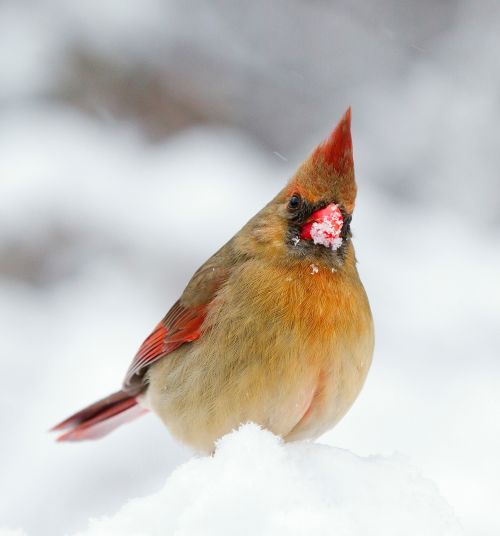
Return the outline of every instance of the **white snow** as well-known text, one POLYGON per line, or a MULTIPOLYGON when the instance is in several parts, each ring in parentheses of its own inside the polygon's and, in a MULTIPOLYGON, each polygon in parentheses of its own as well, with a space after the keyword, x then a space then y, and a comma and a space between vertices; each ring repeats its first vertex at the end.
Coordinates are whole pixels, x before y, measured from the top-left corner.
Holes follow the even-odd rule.
POLYGON ((324 222, 318 223, 316 222, 312 224, 311 232, 311 236, 313 240, 314 244, 318 244, 336 250, 342 245, 342 238, 334 236, 332 236, 332 230, 331 226, 329 222, 324 222))
POLYGON ((319 272, 319 268, 316 264, 312 264, 310 265, 311 271, 311 275, 313 275, 319 272))
POLYGON ((314 243, 328 247, 335 251, 342 245, 342 239, 340 235, 343 223, 343 218, 338 206, 334 204, 327 208, 330 208, 322 217, 321 221, 315 221, 312 225, 310 233, 314 243))
POLYGON ((233 535, 246 536, 304 536, 313 534, 317 536, 459 536, 463 533, 451 509, 430 480, 422 477, 416 469, 396 458, 360 457, 345 450, 312 443, 283 444, 277 437, 249 423, 221 440, 213 457, 193 458, 173 472, 160 492, 130 501, 114 515, 91 521, 88 528, 76 536, 212 536, 233 535))

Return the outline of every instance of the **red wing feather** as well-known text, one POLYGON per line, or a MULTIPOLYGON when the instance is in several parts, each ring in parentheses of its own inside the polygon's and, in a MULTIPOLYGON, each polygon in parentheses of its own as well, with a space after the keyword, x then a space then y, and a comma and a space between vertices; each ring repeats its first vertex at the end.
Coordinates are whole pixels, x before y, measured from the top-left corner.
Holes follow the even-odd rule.
POLYGON ((191 308, 183 307, 178 300, 164 318, 142 344, 127 372, 124 384, 125 391, 139 391, 137 383, 142 384, 142 377, 147 368, 159 359, 172 352, 186 342, 191 342, 200 337, 202 324, 206 316, 207 304, 191 308))
POLYGON ((131 421, 149 411, 139 405, 137 396, 144 390, 143 377, 146 370, 149 366, 187 342, 191 342, 200 337, 202 324, 205 318, 208 305, 206 304, 191 308, 183 307, 178 301, 142 344, 129 369, 122 390, 99 401, 73 415, 53 428, 54 431, 69 430, 59 437, 57 441, 76 441, 99 438, 107 434, 125 422, 131 421))
POLYGON ((105 435, 120 425, 141 415, 147 411, 140 406, 141 399, 140 395, 147 387, 144 382, 144 375, 148 367, 184 344, 194 341, 201 336, 203 323, 208 309, 220 287, 228 277, 230 268, 235 262, 230 241, 214 255, 196 272, 183 293, 188 302, 195 300, 200 304, 191 308, 181 304, 181 300, 177 301, 164 318, 141 345, 127 373, 122 390, 91 405, 73 415, 55 427, 54 431, 67 430, 58 440, 63 441, 77 441, 85 439, 94 439, 105 435))

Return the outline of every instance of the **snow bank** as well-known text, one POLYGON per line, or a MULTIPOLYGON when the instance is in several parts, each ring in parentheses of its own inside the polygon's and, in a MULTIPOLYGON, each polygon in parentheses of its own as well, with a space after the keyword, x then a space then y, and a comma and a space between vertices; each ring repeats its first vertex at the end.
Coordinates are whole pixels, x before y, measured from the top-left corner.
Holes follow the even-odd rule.
POLYGON ((286 535, 385 536, 449 536, 463 534, 451 510, 432 482, 420 476, 416 470, 399 460, 376 457, 363 458, 341 449, 310 443, 283 444, 271 433, 250 424, 221 439, 214 456, 193 459, 180 467, 171 475, 163 489, 157 494, 133 500, 127 504, 114 516, 91 521, 88 529, 77 536, 95 536, 234 535, 286 535))

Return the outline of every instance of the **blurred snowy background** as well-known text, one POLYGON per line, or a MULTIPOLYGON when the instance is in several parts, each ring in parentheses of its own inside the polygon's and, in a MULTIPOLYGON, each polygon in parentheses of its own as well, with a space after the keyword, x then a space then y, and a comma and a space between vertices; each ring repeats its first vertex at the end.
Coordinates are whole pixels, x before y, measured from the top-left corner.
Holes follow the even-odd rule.
POLYGON ((353 137, 359 196, 353 226, 361 273, 372 304, 377 330, 376 357, 364 391, 347 417, 321 441, 362 455, 400 453, 435 481, 470 536, 499 534, 498 500, 500 496, 500 138, 500 6, 496 0, 396 1, 256 0, 252 2, 158 0, 102 1, 0 0, 0 330, 1 386, 0 526, 21 527, 31 535, 52 536, 83 529, 88 517, 114 512, 126 499, 159 490, 169 472, 192 456, 150 415, 97 443, 57 445, 45 430, 73 411, 116 389, 137 347, 178 296, 194 270, 280 188, 312 147, 328 134, 348 105, 353 106, 353 137))

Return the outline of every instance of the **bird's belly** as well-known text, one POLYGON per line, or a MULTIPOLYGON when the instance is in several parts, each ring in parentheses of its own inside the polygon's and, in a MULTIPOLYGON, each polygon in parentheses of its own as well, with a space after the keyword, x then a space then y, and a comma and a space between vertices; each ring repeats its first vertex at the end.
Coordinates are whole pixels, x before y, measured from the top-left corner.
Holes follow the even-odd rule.
MULTIPOLYGON (((336 347, 330 356, 319 360, 309 355, 275 357, 264 364, 259 358, 254 362, 246 362, 245 366, 228 371, 226 367, 209 365, 197 351, 182 348, 152 367, 149 376, 148 402, 176 437, 200 451, 212 452, 215 440, 246 422, 254 422, 289 440, 315 438, 336 424, 347 411, 357 396, 364 382, 371 360, 370 342, 361 340, 348 350, 336 347)), ((221 365, 228 362, 218 359, 221 365)))
POLYGON ((171 432, 181 440, 199 450, 211 452, 216 440, 247 422, 254 422, 284 437, 297 425, 310 406, 317 388, 317 375, 315 371, 305 369, 286 372, 283 367, 248 366, 230 373, 223 367, 217 371, 214 367, 200 366, 200 356, 195 353, 181 351, 179 355, 173 355, 154 366, 149 373, 148 404, 160 416, 171 432))

